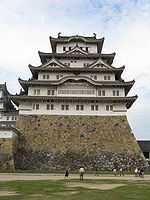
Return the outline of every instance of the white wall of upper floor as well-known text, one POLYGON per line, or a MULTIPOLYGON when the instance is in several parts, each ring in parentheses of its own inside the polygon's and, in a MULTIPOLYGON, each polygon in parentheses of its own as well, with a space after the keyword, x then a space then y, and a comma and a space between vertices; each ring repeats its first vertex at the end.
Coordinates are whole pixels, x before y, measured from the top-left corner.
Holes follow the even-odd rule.
POLYGON ((0 98, 4 97, 3 96, 3 92, 4 91, 0 90, 0 98))
POLYGON ((75 58, 77 59, 73 58, 74 59, 69 58, 71 59, 60 59, 59 61, 64 64, 68 65, 70 67, 74 67, 78 68, 85 67, 93 63, 95 60, 89 59, 79 59, 75 58))
POLYGON ((29 87, 28 91, 28 95, 31 96, 67 96, 82 97, 82 96, 86 97, 91 96, 95 97, 99 96, 112 97, 116 96, 123 97, 125 96, 125 93, 124 88, 112 88, 114 87, 107 88, 103 87, 103 88, 100 87, 88 86, 81 84, 79 84, 73 85, 64 84, 59 86, 43 87, 39 86, 35 87, 29 87))
POLYGON ((88 52, 91 53, 97 53, 97 44, 90 44, 82 42, 70 42, 62 44, 58 43, 56 47, 56 53, 64 53, 65 51, 64 52, 63 47, 65 47, 67 52, 68 51, 70 46, 71 50, 73 48, 78 44, 78 46, 82 48, 84 50, 86 50, 86 47, 88 47, 88 52))
POLYGON ((15 113, 6 113, 0 112, 0 122, 3 121, 9 122, 14 121, 18 120, 17 119, 17 114, 15 113))
POLYGON ((3 102, 0 102, 0 109, 4 109, 4 105, 3 102))
POLYGON ((19 114, 22 115, 87 115, 96 116, 107 115, 105 116, 114 115, 126 115, 126 111, 127 111, 126 107, 124 103, 114 103, 116 104, 110 103, 97 103, 77 102, 79 103, 75 102, 60 102, 46 103, 40 102, 34 101, 36 102, 22 102, 19 106, 19 114), (53 110, 47 110, 47 104, 51 105, 52 103, 53 105, 53 110), (78 104, 79 106, 83 105, 83 110, 77 110, 76 107, 78 104), (62 105, 68 105, 68 110, 62 110, 62 105), (97 110, 94 109, 93 111, 91 108, 92 105, 96 106, 97 104, 98 108, 97 110), (110 109, 108 110, 106 109, 106 105, 108 107, 112 106, 113 108, 111 111, 110 109), (39 109, 37 110, 35 109, 35 105, 37 104, 39 105, 39 109))
POLYGON ((95 81, 115 81, 115 74, 113 73, 91 73, 81 72, 78 76, 73 74, 74 73, 70 73, 60 72, 62 73, 53 72, 49 73, 47 72, 43 73, 45 72, 39 72, 38 76, 38 80, 42 80, 49 81, 47 80, 53 81, 63 79, 61 78, 72 76, 77 77, 84 76, 89 78, 95 81))

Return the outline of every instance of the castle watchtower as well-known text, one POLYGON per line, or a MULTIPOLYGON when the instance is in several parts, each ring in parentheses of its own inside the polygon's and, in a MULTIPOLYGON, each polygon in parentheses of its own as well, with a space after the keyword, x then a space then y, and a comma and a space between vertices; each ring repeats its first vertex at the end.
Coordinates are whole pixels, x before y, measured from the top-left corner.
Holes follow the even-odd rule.
POLYGON ((108 169, 112 168, 116 163, 119 165, 128 165, 128 167, 134 167, 136 161, 140 165, 144 163, 144 158, 138 145, 133 135, 126 116, 127 111, 137 99, 137 96, 127 96, 135 81, 125 82, 121 77, 125 67, 116 68, 112 65, 116 53, 106 54, 102 53, 104 38, 97 39, 95 33, 93 37, 78 36, 80 35, 70 36, 63 36, 59 33, 57 38, 50 37, 52 53, 47 53, 39 52, 42 65, 38 66, 28 65, 33 77, 28 80, 18 79, 24 91, 19 95, 11 96, 12 100, 19 106, 19 119, 17 122, 17 128, 21 131, 19 148, 17 160, 18 167, 28 169, 34 168, 51 169, 63 169, 68 165, 74 169, 84 164, 88 169, 92 169, 96 167, 108 169))

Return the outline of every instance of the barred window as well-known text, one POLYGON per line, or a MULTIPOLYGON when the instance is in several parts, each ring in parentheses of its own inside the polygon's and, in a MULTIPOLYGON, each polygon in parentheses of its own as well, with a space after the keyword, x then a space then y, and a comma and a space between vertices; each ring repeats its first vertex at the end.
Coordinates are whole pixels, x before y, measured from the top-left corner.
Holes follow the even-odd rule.
POLYGON ((104 80, 111 80, 111 76, 109 75, 105 75, 104 78, 104 80))
POLYGON ((40 89, 34 89, 34 95, 40 95, 40 89))
POLYGON ((43 79, 45 79, 45 74, 43 74, 43 79))
POLYGON ((49 79, 49 74, 47 74, 46 78, 49 79))
POLYGON ((91 105, 91 110, 94 111, 98 111, 98 105, 91 105))
POLYGON ((119 90, 113 90, 113 96, 119 96, 119 90))
POLYGON ((61 106, 61 110, 69 110, 69 105, 67 104, 68 105, 64 104, 66 105, 62 104, 61 106))
POLYGON ((72 89, 68 90, 58 90, 58 94, 69 95, 73 94, 74 95, 78 95, 76 94, 83 95, 94 95, 95 94, 95 90, 90 90, 84 89, 86 90, 74 89, 70 90, 72 89))
POLYGON ((84 108, 84 105, 80 104, 82 105, 76 105, 76 110, 82 110, 83 112, 84 108))
POLYGON ((54 110, 54 104, 47 104, 46 106, 47 110, 54 110))
POLYGON ((39 104, 33 104, 33 110, 39 110, 39 104))
POLYGON ((113 111, 113 105, 106 105, 106 111, 113 111))
POLYGON ((105 90, 98 90, 98 96, 105 96, 105 90))
POLYGON ((52 97, 55 93, 55 90, 51 89, 48 89, 47 91, 47 95, 52 95, 52 97))

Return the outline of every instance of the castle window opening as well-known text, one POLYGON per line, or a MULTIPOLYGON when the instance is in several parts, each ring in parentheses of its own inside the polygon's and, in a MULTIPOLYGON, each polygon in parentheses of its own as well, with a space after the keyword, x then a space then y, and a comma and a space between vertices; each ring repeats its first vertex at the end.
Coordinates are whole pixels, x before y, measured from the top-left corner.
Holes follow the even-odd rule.
POLYGON ((113 105, 106 105, 106 111, 113 111, 113 105))
POLYGON ((98 105, 91 105, 91 110, 94 111, 98 111, 98 105))
POLYGON ((61 106, 61 110, 69 110, 69 105, 67 104, 62 104, 61 106))
POLYGON ((39 104, 33 104, 33 110, 39 110, 40 107, 39 104))
POLYGON ((105 96, 105 90, 98 90, 98 96, 105 96))
POLYGON ((47 91, 47 95, 49 95, 53 96, 55 94, 55 90, 51 89, 48 89, 47 91))
POLYGON ((83 112, 84 108, 84 105, 76 105, 76 110, 82 110, 83 112))

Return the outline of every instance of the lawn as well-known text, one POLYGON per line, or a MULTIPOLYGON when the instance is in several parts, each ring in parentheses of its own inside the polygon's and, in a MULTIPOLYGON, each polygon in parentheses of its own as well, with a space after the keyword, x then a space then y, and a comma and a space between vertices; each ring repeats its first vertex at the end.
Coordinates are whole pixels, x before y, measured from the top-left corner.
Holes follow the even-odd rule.
POLYGON ((75 180, 70 180, 48 181, 18 181, 0 182, 0 194, 5 191, 5 192, 9 191, 10 192, 16 192, 16 195, 10 196, 0 196, 0 200, 150 200, 150 183, 142 181, 130 181, 108 180, 85 180, 82 182, 75 180), (102 189, 92 189, 86 188, 89 186, 96 186, 104 188, 102 189), (120 186, 113 189, 107 189, 111 186, 120 184, 120 186))

